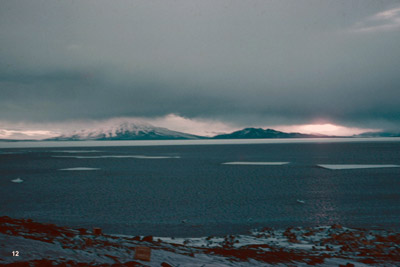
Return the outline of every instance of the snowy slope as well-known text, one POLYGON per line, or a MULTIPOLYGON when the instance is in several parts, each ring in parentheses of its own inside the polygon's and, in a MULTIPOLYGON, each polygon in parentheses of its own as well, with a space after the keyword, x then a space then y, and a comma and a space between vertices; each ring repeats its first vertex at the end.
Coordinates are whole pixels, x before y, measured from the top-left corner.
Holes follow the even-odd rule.
POLYGON ((47 140, 61 141, 78 140, 152 140, 175 139, 198 139, 202 137, 175 131, 170 130, 166 128, 158 127, 152 125, 147 123, 141 122, 124 122, 119 124, 91 129, 85 129, 76 131, 56 137, 48 139, 47 140))

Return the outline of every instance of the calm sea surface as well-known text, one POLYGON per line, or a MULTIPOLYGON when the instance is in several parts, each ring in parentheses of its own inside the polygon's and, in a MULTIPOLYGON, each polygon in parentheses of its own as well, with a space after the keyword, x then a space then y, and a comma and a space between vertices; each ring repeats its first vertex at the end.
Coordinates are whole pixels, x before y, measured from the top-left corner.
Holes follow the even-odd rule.
POLYGON ((55 142, 36 142, 0 143, 0 214, 18 218, 31 218, 35 220, 77 227, 102 227, 105 232, 138 235, 175 236, 196 236, 244 233, 252 228, 266 226, 273 227, 329 225, 335 223, 353 227, 400 229, 400 168, 388 168, 333 170, 321 168, 317 164, 389 164, 400 165, 400 139, 369 139, 359 143, 356 139, 289 140, 238 141, 177 141, 55 142), (237 162, 290 162, 284 165, 226 165, 222 163, 237 162), (60 170, 79 167, 98 168, 94 170, 60 170), (10 182, 18 177, 22 179, 22 183, 10 182))

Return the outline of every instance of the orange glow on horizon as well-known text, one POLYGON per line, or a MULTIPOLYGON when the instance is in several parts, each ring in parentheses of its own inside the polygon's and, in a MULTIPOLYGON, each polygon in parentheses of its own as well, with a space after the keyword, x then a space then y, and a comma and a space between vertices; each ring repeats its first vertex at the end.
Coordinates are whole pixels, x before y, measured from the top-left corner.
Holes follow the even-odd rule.
POLYGON ((321 124, 314 124, 292 125, 284 125, 271 127, 277 130, 287 132, 297 132, 305 134, 319 134, 323 135, 344 136, 350 136, 360 134, 366 132, 377 132, 381 129, 372 129, 352 127, 348 127, 334 124, 330 123, 325 123, 321 124))

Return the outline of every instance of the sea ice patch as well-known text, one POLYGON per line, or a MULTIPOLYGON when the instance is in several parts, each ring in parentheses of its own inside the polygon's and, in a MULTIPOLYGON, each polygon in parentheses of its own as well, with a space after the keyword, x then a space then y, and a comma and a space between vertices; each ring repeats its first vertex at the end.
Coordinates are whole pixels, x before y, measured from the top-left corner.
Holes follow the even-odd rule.
POLYGON ((352 169, 358 169, 377 168, 387 168, 400 167, 400 165, 394 165, 374 164, 370 164, 372 165, 364 164, 320 164, 316 166, 318 166, 327 169, 333 170, 352 169))
POLYGON ((82 167, 75 167, 73 168, 68 168, 60 169, 58 170, 65 171, 87 171, 96 170, 100 170, 100 168, 96 168, 82 167))
POLYGON ((105 155, 101 156, 53 156, 51 157, 62 158, 67 158, 86 159, 90 159, 109 158, 126 158, 145 159, 163 159, 176 158, 180 158, 180 156, 154 156, 136 155, 105 155))
POLYGON ((103 151, 95 150, 55 150, 50 152, 59 153, 94 153, 101 152, 103 151))
POLYGON ((14 154, 21 154, 26 152, 0 152, 0 155, 8 155, 11 154, 9 155, 14 154))
POLYGON ((230 165, 284 165, 290 163, 288 162, 226 162, 221 164, 230 165))
MULTIPOLYGON (((124 158, 128 158, 145 159, 161 159, 176 158, 180 158, 180 156, 153 156, 137 155, 133 155, 129 156, 111 156, 109 157, 124 158)), ((105 157, 107 157, 106 155, 105 157)))

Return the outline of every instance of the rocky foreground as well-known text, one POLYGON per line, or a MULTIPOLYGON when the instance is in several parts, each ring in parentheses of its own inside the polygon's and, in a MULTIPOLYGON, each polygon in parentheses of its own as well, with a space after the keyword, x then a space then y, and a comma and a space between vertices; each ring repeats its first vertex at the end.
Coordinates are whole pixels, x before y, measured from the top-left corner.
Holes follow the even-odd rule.
POLYGON ((85 229, 74 229, 48 224, 39 223, 28 219, 14 219, 7 217, 0 217, 0 265, 5 266, 162 266, 166 267, 171 266, 305 266, 309 265, 326 266, 400 266, 400 233, 391 231, 381 230, 350 229, 337 225, 309 228, 289 228, 285 230, 276 230, 268 228, 253 231, 247 235, 231 235, 223 237, 181 238, 165 238, 101 234, 100 229, 92 231, 85 229), (144 248, 152 254, 143 256, 138 254, 139 248, 144 248), (146 256, 150 256, 150 261, 146 260, 146 256))

